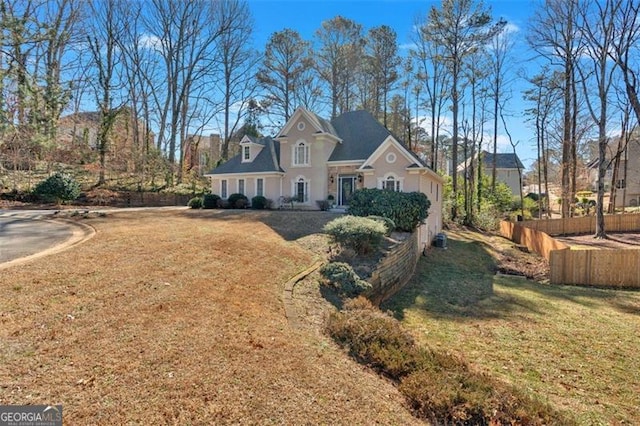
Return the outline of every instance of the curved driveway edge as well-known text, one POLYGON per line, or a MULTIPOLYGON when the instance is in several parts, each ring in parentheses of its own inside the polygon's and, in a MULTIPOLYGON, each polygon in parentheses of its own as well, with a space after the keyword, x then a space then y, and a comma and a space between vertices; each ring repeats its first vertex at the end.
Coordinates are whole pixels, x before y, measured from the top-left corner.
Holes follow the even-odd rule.
POLYGON ((72 234, 69 238, 62 242, 39 252, 0 263, 0 270, 19 265, 43 257, 63 251, 88 240, 93 237, 96 233, 95 229, 91 226, 87 224, 65 219, 57 219, 53 220, 49 219, 32 219, 35 221, 41 220, 53 223, 65 223, 72 230, 72 234))

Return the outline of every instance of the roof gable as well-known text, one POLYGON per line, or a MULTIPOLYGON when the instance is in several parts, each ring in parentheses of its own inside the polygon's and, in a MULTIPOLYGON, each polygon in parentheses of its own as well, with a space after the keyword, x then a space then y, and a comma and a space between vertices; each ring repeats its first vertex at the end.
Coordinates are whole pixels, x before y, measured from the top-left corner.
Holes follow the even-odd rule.
POLYGON ((233 174, 252 173, 284 172, 279 165, 280 147, 278 142, 269 137, 266 137, 252 142, 265 147, 265 149, 261 149, 252 162, 242 162, 243 157, 242 153, 237 155, 210 171, 207 175, 233 174))
POLYGON ((294 125, 296 123, 302 118, 306 119, 313 127, 315 133, 331 135, 340 141, 338 134, 330 122, 309 111, 302 107, 299 107, 292 115, 282 129, 277 133, 276 139, 286 137, 294 125))

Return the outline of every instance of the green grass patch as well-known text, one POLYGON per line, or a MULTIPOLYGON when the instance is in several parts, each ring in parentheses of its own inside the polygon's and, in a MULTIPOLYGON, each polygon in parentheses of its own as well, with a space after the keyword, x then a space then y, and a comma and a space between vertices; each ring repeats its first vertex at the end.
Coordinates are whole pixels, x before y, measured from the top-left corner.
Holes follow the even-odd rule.
POLYGON ((545 401, 559 411, 572 413, 578 424, 640 424, 640 299, 638 292, 549 285, 508 276, 493 275, 494 266, 492 253, 502 240, 468 232, 449 233, 448 250, 434 250, 419 263, 414 280, 382 307, 391 310, 416 337, 418 342, 459 354, 465 358, 471 367, 512 386, 524 394, 545 401))

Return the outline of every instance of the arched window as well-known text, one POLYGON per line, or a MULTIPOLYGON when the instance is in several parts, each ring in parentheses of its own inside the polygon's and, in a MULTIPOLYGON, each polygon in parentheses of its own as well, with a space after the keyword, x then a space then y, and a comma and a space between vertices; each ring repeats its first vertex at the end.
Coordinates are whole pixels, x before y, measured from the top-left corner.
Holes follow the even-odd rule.
POLYGON ((293 157, 293 165, 299 166, 304 165, 309 165, 309 145, 304 141, 300 141, 295 144, 294 148, 293 157))
POLYGON ((402 191, 403 183, 403 179, 397 177, 394 173, 389 173, 381 179, 379 179, 380 187, 381 189, 400 192, 402 191))

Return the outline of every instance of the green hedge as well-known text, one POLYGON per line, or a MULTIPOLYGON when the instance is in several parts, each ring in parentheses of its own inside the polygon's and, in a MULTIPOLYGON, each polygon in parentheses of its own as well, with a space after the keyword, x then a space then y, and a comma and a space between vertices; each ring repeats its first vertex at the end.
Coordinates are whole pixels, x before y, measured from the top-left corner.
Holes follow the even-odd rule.
POLYGON ((348 213, 357 216, 379 216, 391 219, 395 224, 397 230, 407 232, 411 232, 428 217, 428 210, 431 204, 425 194, 418 192, 411 192, 407 193, 376 189, 368 189, 364 188, 354 192, 349 202, 348 213))

